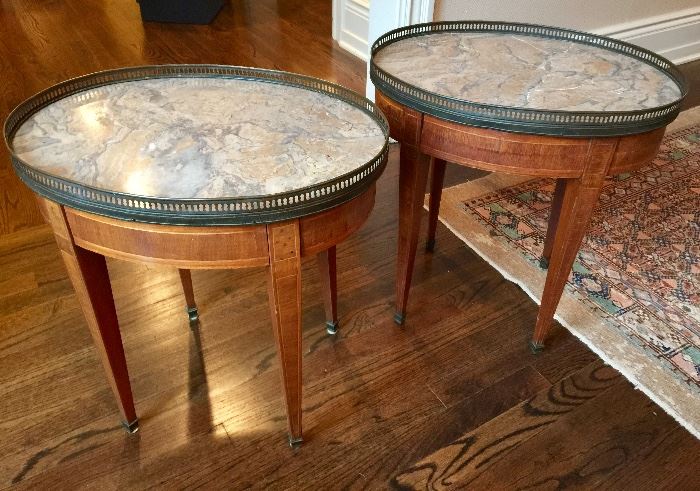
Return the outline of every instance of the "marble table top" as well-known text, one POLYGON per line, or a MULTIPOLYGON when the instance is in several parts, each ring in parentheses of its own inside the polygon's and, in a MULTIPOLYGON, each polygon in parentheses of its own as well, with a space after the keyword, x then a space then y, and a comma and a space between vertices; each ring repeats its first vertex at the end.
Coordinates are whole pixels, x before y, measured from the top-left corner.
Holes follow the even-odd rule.
POLYGON ((123 82, 96 88, 61 99, 36 112, 17 129, 12 142, 15 155, 31 167, 52 175, 104 190, 152 197, 182 199, 212 199, 267 195, 297 190, 333 179, 359 168, 381 153, 385 142, 383 130, 372 117, 356 107, 325 94, 287 85, 242 79, 220 78, 163 78, 123 82))
POLYGON ((404 82, 433 93, 466 101, 517 108, 570 111, 631 111, 654 108, 677 101, 681 95, 678 85, 665 73, 637 59, 599 47, 570 41, 504 33, 442 32, 402 39, 384 47, 374 55, 374 63, 384 71, 404 82))

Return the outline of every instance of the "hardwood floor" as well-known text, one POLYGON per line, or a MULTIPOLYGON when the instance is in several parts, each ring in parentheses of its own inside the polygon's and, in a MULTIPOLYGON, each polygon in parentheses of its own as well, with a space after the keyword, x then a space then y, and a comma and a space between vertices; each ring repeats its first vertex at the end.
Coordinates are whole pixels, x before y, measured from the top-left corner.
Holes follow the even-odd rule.
MULTIPOLYGON (((141 429, 131 437, 118 425, 119 413, 51 233, 27 207, 21 186, 9 182, 11 171, 3 153, 1 223, 6 233, 0 240, 0 487, 113 489, 154 487, 368 489, 446 487, 481 489, 528 488, 699 489, 700 443, 560 326, 555 326, 546 351, 534 357, 526 346, 538 311, 534 303, 439 224, 434 254, 418 253, 406 326, 399 328, 392 322, 396 250, 398 149, 393 147, 390 164, 378 183, 377 204, 366 226, 337 248, 339 332, 328 337, 318 271, 314 258, 302 262, 305 445, 293 452, 286 444, 286 418, 268 304, 265 269, 192 272, 201 321, 199 329, 190 330, 177 269, 108 260, 141 429)), ((330 3, 322 0, 231 2, 212 26, 141 25, 135 3, 112 0, 87 4, 71 1, 2 2, 0 23, 11 35, 0 36, 2 117, 19 99, 63 78, 102 68, 143 63, 210 62, 276 67, 327 78, 364 91, 364 65, 330 43, 330 3)), ((446 186, 474 175, 456 166, 448 166, 446 186)), ((683 67, 697 87, 700 62, 683 67)))

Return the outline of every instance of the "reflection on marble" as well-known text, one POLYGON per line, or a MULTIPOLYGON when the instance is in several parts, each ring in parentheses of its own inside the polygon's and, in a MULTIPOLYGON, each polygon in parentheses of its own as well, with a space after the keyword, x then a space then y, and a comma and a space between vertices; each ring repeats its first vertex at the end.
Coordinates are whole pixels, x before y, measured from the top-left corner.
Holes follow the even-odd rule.
POLYGON ((681 95, 676 83, 664 73, 645 63, 621 54, 593 46, 567 41, 528 36, 492 33, 437 33, 400 40, 385 47, 374 56, 376 65, 402 81, 437 94, 474 102, 532 109, 578 111, 628 111, 658 107, 676 101, 681 95))
POLYGON ((279 84, 232 79, 194 78, 173 78, 126 82, 93 89, 58 101, 37 112, 20 127, 13 140, 16 155, 30 166, 51 174, 103 189, 146 196, 169 198, 231 198, 287 192, 324 182, 354 170, 368 162, 381 151, 385 140, 380 126, 363 111, 324 94, 279 84))

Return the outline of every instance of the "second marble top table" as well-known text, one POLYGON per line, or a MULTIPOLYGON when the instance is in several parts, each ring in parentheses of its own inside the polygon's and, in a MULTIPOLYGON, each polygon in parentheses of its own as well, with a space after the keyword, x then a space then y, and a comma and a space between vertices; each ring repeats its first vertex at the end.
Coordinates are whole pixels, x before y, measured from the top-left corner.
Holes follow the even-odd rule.
POLYGON ((380 37, 372 48, 370 75, 377 89, 377 102, 389 119, 391 135, 401 143, 399 235, 396 322, 404 323, 429 167, 432 167, 429 209, 428 251, 433 247, 446 161, 490 171, 557 178, 556 189, 541 263, 548 271, 531 346, 535 352, 541 349, 606 176, 633 170, 651 161, 656 154, 667 124, 676 117, 687 90, 682 75, 668 60, 636 46, 592 34, 544 26, 500 22, 460 21, 416 25, 391 31, 380 37))
POLYGON ((198 319, 189 269, 194 268, 231 268, 266 266, 269 271, 269 300, 280 359, 291 444, 301 442, 301 256, 317 255, 322 278, 328 330, 332 335, 337 327, 335 263, 335 246, 362 225, 373 208, 376 180, 386 165, 389 126, 374 104, 343 87, 317 79, 288 73, 239 67, 194 65, 123 68, 89 75, 58 84, 24 102, 10 114, 5 126, 5 137, 18 176, 38 194, 40 209, 52 228, 128 430, 135 431, 138 425, 114 303, 104 256, 178 266, 192 323, 198 319))

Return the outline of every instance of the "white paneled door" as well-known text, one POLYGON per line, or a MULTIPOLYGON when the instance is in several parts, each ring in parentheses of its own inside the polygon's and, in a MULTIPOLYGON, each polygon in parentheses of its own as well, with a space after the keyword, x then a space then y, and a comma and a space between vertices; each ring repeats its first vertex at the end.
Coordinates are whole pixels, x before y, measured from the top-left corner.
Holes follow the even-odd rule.
MULTIPOLYGON (((412 24, 432 21, 433 17, 434 0, 333 0, 333 37, 342 48, 368 62, 371 44, 381 35, 390 30, 412 24)), ((366 93, 368 98, 374 101, 374 87, 368 75, 366 93)))

